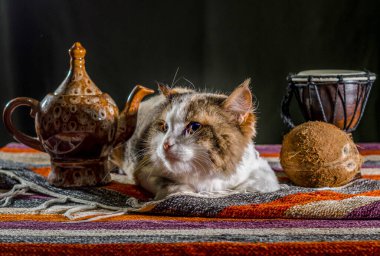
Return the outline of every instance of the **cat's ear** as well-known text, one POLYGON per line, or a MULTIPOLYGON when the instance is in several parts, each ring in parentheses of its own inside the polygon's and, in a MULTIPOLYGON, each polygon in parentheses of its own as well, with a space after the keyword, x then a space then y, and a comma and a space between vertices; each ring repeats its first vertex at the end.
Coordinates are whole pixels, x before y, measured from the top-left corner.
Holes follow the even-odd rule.
POLYGON ((165 97, 170 98, 171 98, 172 95, 176 93, 177 92, 173 89, 163 84, 157 83, 159 90, 165 97))
POLYGON ((249 87, 250 83, 250 78, 248 78, 233 91, 223 103, 223 106, 225 110, 232 113, 236 116, 239 123, 243 123, 246 119, 247 117, 252 111, 253 106, 252 101, 252 95, 249 87))

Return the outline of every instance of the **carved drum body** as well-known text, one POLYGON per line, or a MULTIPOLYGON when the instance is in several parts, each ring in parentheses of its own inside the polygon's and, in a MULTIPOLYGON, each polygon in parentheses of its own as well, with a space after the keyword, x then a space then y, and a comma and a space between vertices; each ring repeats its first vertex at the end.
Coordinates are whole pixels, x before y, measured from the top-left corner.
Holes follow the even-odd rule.
POLYGON ((347 132, 351 132, 355 130, 359 123, 364 111, 372 85, 376 78, 375 74, 369 72, 346 70, 311 70, 300 72, 296 74, 290 74, 288 77, 288 90, 282 104, 282 116, 284 120, 290 127, 294 127, 290 114, 289 108, 291 99, 294 96, 306 121, 322 121, 334 124, 341 129, 347 132))

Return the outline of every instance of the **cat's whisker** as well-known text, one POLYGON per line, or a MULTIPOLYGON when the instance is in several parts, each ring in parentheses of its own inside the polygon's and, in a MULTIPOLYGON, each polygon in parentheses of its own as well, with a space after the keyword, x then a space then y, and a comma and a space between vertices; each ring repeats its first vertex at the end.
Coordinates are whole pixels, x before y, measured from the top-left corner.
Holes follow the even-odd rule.
POLYGON ((204 161, 205 159, 194 158, 194 160, 202 170, 202 172, 207 172, 207 170, 213 171, 214 169, 215 168, 210 168, 211 166, 210 164, 204 161))
POLYGON ((140 152, 134 155, 138 158, 139 158, 149 155, 149 151, 144 151, 140 152))
POLYGON ((197 150, 197 152, 196 156, 204 159, 207 161, 212 162, 210 159, 210 157, 208 153, 206 152, 208 151, 197 150))
POLYGON ((175 86, 176 82, 177 82, 176 79, 179 69, 179 67, 177 67, 177 68, 172 81, 171 87, 175 86))
POLYGON ((182 77, 182 79, 189 83, 192 87, 192 89, 195 89, 195 86, 191 81, 184 77, 182 77))
POLYGON ((136 157, 137 156, 141 156, 139 157, 144 156, 141 154, 147 154, 151 153, 154 149, 153 147, 147 145, 147 146, 144 147, 146 148, 143 148, 135 152, 136 157))
POLYGON ((195 174, 198 174, 199 170, 200 168, 202 173, 206 170, 205 169, 201 163, 202 162, 197 161, 199 160, 195 158, 193 160, 194 164, 191 164, 192 168, 195 170, 195 174))

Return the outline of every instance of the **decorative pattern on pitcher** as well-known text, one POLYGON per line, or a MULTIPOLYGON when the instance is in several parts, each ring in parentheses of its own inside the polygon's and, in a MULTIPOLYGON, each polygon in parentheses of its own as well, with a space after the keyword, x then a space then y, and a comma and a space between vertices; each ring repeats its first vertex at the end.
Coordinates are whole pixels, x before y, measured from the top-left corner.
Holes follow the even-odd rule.
MULTIPOLYGON (((107 94, 102 92, 92 81, 85 70, 85 58, 86 51, 79 43, 75 43, 70 50, 70 69, 67 76, 54 93, 47 94, 41 102, 27 97, 17 98, 9 102, 4 110, 4 118, 6 127, 15 137, 19 141, 38 150, 45 151, 50 155, 52 163, 52 170, 49 175, 48 180, 50 184, 63 187, 88 186, 106 183, 110 181, 108 158, 114 146, 124 142, 131 136, 135 128, 137 112, 133 112, 128 122, 124 120, 120 121, 121 117, 125 119, 126 115, 119 116, 119 111, 113 99, 107 94), (29 106, 32 110, 31 115, 34 119, 37 137, 33 138, 17 130, 13 125, 11 115, 17 106, 29 106), (129 127, 128 131, 123 127, 126 132, 120 133, 118 128, 119 124, 129 127)), ((128 105, 138 106, 144 96, 154 92, 141 86, 136 86, 128 99, 128 105)))
POLYGON ((42 117, 42 127, 45 133, 72 132, 94 132, 97 126, 103 135, 103 131, 111 127, 115 129, 116 123, 115 113, 118 114, 118 108, 102 95, 99 96, 92 96, 88 97, 78 96, 60 96, 54 105, 52 113, 48 112, 42 117))

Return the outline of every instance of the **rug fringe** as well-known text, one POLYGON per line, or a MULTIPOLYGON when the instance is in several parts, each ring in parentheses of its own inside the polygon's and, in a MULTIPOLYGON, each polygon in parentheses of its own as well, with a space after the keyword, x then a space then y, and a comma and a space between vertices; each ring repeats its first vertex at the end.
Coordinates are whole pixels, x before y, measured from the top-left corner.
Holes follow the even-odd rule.
MULTIPOLYGON (((99 208, 95 205, 93 205, 89 204, 91 205, 87 205, 73 206, 72 208, 67 210, 63 215, 68 218, 70 219, 74 219, 78 218, 74 215, 77 213, 87 213, 90 211, 99 208)), ((85 214, 85 215, 81 217, 88 217, 92 215, 88 214, 85 214)))
POLYGON ((12 203, 14 198, 17 196, 21 195, 25 195, 29 189, 29 186, 22 184, 16 184, 10 191, 0 194, 0 203, 2 203, 0 206, 3 207, 8 206, 12 203))
POLYGON ((32 212, 42 213, 46 213, 49 209, 58 204, 64 204, 70 202, 75 203, 71 206, 67 206, 69 208, 63 209, 63 215, 72 220, 80 218, 89 218, 94 215, 93 210, 98 209, 103 209, 107 212, 101 212, 95 213, 96 217, 103 215, 106 217, 110 216, 115 213, 115 214, 126 213, 130 211, 132 207, 116 207, 90 201, 70 196, 63 196, 59 194, 34 183, 26 180, 16 175, 13 170, 9 170, 1 169, 0 173, 6 175, 11 178, 19 182, 21 184, 16 184, 11 190, 0 195, 0 202, 4 201, 2 206, 6 206, 11 204, 13 198, 19 195, 24 194, 28 191, 30 191, 53 197, 53 198, 36 207, 31 209, 32 212), (80 216, 77 214, 80 213, 80 216))
POLYGON ((31 209, 32 211, 36 213, 40 213, 40 212, 49 208, 56 204, 64 204, 68 202, 68 197, 61 197, 59 198, 54 198, 47 201, 42 204, 41 205, 31 209))

